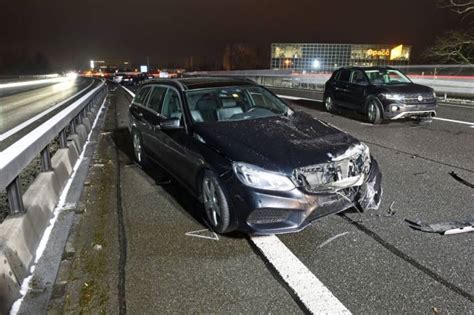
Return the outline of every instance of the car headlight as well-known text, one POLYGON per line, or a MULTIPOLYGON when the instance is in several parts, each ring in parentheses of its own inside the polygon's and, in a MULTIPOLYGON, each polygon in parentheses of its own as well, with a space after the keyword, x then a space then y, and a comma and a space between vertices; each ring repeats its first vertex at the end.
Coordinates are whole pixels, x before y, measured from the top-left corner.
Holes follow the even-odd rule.
POLYGON ((295 188, 294 184, 287 176, 277 173, 265 170, 259 167, 249 164, 241 162, 233 162, 233 168, 234 172, 239 180, 245 185, 251 187, 259 189, 268 190, 285 191, 289 191, 295 188))
POLYGON ((388 100, 392 100, 399 101, 404 100, 404 96, 399 94, 392 94, 386 93, 388 94, 382 94, 384 98, 388 100))

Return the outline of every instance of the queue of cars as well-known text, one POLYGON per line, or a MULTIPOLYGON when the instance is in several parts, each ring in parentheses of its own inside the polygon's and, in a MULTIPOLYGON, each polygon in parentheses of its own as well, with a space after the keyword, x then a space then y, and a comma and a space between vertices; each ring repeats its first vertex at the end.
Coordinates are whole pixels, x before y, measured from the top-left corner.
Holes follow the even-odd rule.
MULTIPOLYGON (((227 233, 235 230, 257 234, 285 233, 299 231, 315 220, 355 207, 361 210, 378 209, 383 193, 380 170, 367 145, 348 134, 306 113, 295 111, 268 89, 249 80, 218 77, 194 77, 190 78, 150 80, 141 85, 129 108, 129 129, 136 161, 144 167, 149 163, 157 164, 161 171, 178 182, 203 204, 208 225, 217 233, 227 233)), ((425 121, 435 115, 437 106, 436 95, 431 88, 415 84, 399 70, 386 67, 352 67, 336 70, 326 84, 324 104, 327 111, 332 112, 348 109, 363 113, 369 122, 376 124, 382 121, 409 117, 425 121)))

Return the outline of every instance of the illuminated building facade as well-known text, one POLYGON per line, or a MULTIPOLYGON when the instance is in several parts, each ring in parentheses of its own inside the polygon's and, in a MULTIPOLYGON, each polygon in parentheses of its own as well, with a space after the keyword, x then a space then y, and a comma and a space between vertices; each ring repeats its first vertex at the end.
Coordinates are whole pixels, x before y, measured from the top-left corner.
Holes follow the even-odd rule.
POLYGON ((271 49, 271 69, 287 69, 299 72, 318 72, 331 71, 337 68, 347 66, 389 66, 408 65, 410 60, 411 46, 401 45, 381 45, 359 44, 332 44, 310 43, 273 43, 271 49))

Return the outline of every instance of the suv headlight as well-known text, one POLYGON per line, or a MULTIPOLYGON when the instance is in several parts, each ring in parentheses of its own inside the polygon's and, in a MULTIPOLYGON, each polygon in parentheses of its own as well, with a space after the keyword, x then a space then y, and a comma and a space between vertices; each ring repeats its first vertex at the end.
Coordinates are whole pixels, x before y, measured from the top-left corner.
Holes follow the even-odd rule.
POLYGON ((233 162, 233 168, 234 172, 239 180, 245 185, 251 187, 264 190, 289 191, 295 188, 294 184, 287 176, 277 173, 265 170, 257 166, 241 162, 233 162))
POLYGON ((382 94, 382 96, 388 100, 391 100, 400 101, 404 100, 404 96, 399 94, 393 94, 385 93, 387 94, 382 94))

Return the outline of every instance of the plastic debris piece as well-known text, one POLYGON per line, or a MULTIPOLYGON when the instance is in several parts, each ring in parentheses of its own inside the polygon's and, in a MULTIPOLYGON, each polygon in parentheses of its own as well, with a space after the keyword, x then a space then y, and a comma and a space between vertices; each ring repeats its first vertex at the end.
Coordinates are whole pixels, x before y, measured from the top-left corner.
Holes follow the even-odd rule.
POLYGON ((445 235, 464 233, 470 232, 474 231, 474 220, 458 221, 444 222, 432 224, 428 224, 420 221, 412 221, 406 218, 405 220, 411 228, 425 232, 432 233, 437 233, 445 235))

